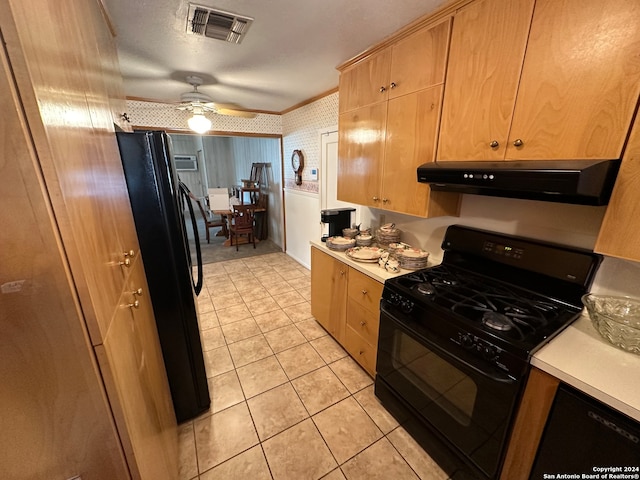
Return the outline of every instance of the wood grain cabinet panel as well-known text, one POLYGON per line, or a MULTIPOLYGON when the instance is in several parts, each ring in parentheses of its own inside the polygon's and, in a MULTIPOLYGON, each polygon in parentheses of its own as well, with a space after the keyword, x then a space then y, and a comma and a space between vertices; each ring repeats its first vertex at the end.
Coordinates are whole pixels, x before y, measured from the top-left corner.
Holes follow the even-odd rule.
POLYGON ((5 425, 5 439, 0 450, 11 456, 0 462, 0 478, 74 478, 78 475, 99 479, 177 478, 177 427, 149 298, 141 298, 139 311, 121 305, 135 302, 133 292, 147 287, 125 180, 114 131, 109 82, 121 80, 102 63, 102 53, 114 47, 98 0, 67 0, 63 6, 43 0, 0 0, 1 60, 0 99, 4 114, 0 139, 3 201, 0 284, 13 290, 10 309, 4 309, 8 296, 2 294, 0 349, 4 387, 10 394, 0 396, 3 412, 15 412, 20 424, 5 425))
POLYGON ((379 323, 379 305, 382 293, 383 284, 362 273, 315 247, 311 247, 311 310, 314 317, 370 375, 375 376, 375 371, 379 323))
POLYGON ((119 400, 113 404, 116 422, 134 478, 149 479, 176 479, 178 472, 177 460, 178 456, 177 429, 173 407, 169 396, 154 395, 154 392, 169 391, 161 350, 141 259, 134 264, 130 280, 122 293, 119 305, 104 342, 95 348, 109 396, 119 400))
POLYGON ((509 0, 478 0, 462 8, 456 13, 452 31, 443 108, 438 147, 438 160, 504 160, 508 135, 512 117, 534 4, 534 0, 524 0, 516 2, 509 0), (489 145, 495 141, 497 145, 493 148, 489 145))
MULTIPOLYGON (((448 18, 440 23, 425 27, 386 48, 391 62, 387 101, 381 100, 374 104, 353 109, 350 92, 343 100, 343 84, 341 79, 338 158, 338 199, 353 203, 420 216, 458 215, 459 195, 448 193, 436 194, 435 203, 431 204, 432 193, 427 185, 418 183, 416 177, 417 166, 434 159, 437 134, 441 111, 445 65, 452 19, 448 18)), ((341 78, 352 78, 352 70, 359 68, 357 64, 341 73, 341 78)), ((376 54, 370 60, 376 59, 381 54, 376 54)))
POLYGON ((505 0, 478 0, 461 9, 456 15, 453 29, 437 158, 443 160, 615 159, 620 157, 627 137, 640 91, 640 64, 637 53, 640 36, 640 4, 633 0, 616 0, 609 2, 574 0, 526 0, 518 3, 505 0))
POLYGON ((387 49, 355 65, 341 74, 339 82, 340 99, 339 102, 339 114, 376 103, 385 102, 388 98, 390 69, 391 63, 391 51, 387 49))
POLYGON ((316 248, 311 248, 311 311, 316 320, 341 344, 344 340, 344 334, 346 322, 346 305, 349 270, 348 266, 316 248))
POLYGON ((51 215, 51 206, 15 87, 4 47, 0 47, 0 110, 3 116, 0 143, 0 273, 0 359, 2 434, 0 438, 0 478, 17 480, 83 477, 101 480, 118 480, 130 478, 103 385, 87 333, 57 226, 51 215))
POLYGON ((613 0, 605 2, 597 0, 536 0, 535 8, 508 145, 506 159, 607 159, 620 158, 629 130, 640 92, 640 61, 638 55, 640 44, 640 3, 635 0, 613 0), (518 138, 524 142, 520 148, 512 146, 518 138))
POLYGON ((637 117, 624 154, 616 183, 601 226, 594 250, 605 255, 612 256, 634 261, 640 261, 640 228, 638 228, 638 220, 640 216, 640 117, 637 117))

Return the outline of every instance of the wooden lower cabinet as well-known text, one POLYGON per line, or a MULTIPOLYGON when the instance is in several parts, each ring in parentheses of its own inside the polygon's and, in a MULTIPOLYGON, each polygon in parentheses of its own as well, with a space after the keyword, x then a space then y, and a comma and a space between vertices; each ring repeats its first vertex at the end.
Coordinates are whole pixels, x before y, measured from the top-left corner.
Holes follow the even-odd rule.
POLYGON ((346 310, 347 284, 349 272, 349 267, 341 262, 313 247, 311 253, 311 308, 312 314, 321 325, 337 340, 343 343, 346 320, 346 310))
POLYGON ((375 376, 375 369, 379 323, 379 304, 382 292, 383 284, 377 281, 313 246, 311 256, 311 288, 312 292, 311 303, 312 314, 316 319, 370 375, 375 376))

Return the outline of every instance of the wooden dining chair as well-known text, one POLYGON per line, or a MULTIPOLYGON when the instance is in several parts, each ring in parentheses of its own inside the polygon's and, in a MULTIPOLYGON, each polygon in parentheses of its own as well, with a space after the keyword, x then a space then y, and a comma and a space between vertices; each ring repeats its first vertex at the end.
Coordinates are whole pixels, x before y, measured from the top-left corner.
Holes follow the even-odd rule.
POLYGON ((207 243, 210 243, 210 234, 209 229, 212 228, 222 227, 224 233, 226 226, 226 222, 224 217, 219 218, 221 219, 213 218, 207 214, 203 206, 201 201, 198 199, 195 200, 202 215, 204 219, 206 236, 207 243))
POLYGON ((238 238, 243 235, 247 235, 247 241, 253 243, 253 247, 255 250, 254 219, 254 210, 255 206, 247 204, 248 205, 233 205, 233 212, 232 219, 229 226, 231 245, 233 245, 235 240, 236 250, 238 250, 238 238))

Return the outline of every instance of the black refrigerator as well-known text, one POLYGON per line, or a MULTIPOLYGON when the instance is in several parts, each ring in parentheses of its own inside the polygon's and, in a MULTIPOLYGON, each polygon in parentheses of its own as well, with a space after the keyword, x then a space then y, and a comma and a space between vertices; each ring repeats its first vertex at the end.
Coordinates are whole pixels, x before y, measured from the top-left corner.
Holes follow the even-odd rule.
POLYGON ((173 165, 170 139, 165 132, 150 132, 116 133, 149 288, 165 365, 177 420, 181 422, 194 417, 207 410, 210 404, 206 373, 199 331, 196 297, 202 287, 202 267, 197 226, 192 205, 188 198, 188 193, 181 184, 173 165), (197 262, 195 280, 192 265, 187 229, 192 229, 195 239, 197 262), (188 216, 184 214, 184 207, 188 207, 188 216))

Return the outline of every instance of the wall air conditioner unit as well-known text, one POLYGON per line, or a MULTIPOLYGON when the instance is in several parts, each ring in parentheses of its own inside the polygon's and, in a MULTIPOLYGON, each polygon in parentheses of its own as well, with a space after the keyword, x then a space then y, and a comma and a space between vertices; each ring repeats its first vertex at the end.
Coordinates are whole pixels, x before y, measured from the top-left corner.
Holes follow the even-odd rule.
POLYGON ((174 164, 177 171, 198 171, 198 166, 197 159, 195 155, 174 155, 174 164))
POLYGON ((186 28, 187 33, 211 38, 237 44, 241 43, 245 35, 253 21, 253 18, 237 15, 232 13, 214 9, 199 5, 189 4, 189 9, 186 28))

